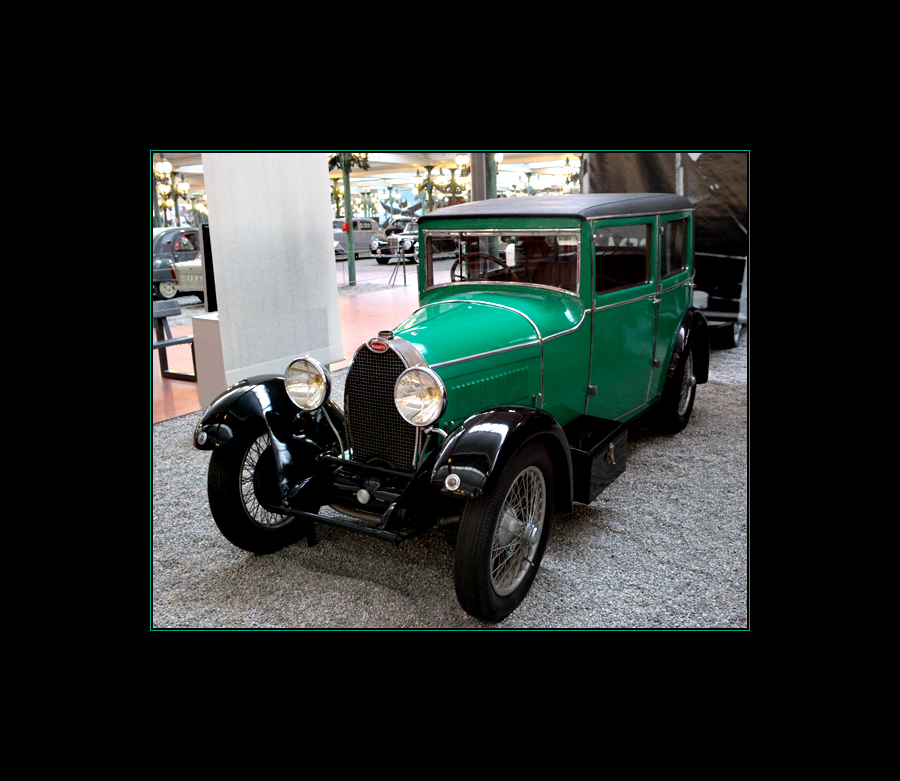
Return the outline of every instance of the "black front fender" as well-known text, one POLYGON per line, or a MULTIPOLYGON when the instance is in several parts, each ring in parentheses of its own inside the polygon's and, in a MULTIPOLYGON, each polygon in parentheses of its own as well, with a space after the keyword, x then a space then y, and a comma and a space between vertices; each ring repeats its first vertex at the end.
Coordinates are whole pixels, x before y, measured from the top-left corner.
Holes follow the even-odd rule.
POLYGON ((345 450, 347 440, 343 413, 330 398, 322 408, 312 412, 301 411, 287 396, 282 376, 261 376, 243 380, 230 388, 214 400, 203 414, 194 431, 194 446, 200 449, 209 450, 226 447, 244 428, 266 426, 277 458, 280 474, 296 480, 308 475, 316 458, 322 454, 339 455, 345 450))
POLYGON ((505 467, 515 453, 528 442, 539 438, 548 449, 553 464, 556 505, 555 512, 569 512, 572 505, 572 466, 570 449, 563 429, 552 416, 541 410, 522 407, 513 407, 490 410, 475 414, 462 423, 442 445, 431 474, 431 487, 445 495, 451 495, 466 499, 475 498, 491 490, 505 467), (447 478, 452 474, 460 480, 456 488, 447 487, 447 478))

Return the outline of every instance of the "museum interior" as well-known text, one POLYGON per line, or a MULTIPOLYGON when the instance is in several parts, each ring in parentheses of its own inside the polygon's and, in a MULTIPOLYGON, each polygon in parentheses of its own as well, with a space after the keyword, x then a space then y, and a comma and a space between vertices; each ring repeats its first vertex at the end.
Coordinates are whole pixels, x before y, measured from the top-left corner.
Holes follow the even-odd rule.
POLYGON ((287 350, 309 353, 335 372, 346 368, 357 347, 381 330, 393 328, 418 307, 417 219, 438 210, 472 201, 586 193, 674 193, 690 199, 694 213, 695 303, 700 293, 727 313, 726 320, 747 324, 749 225, 749 161, 747 152, 602 151, 574 152, 209 152, 151 151, 152 361, 152 422, 160 422, 202 410, 218 393, 249 374, 237 375, 238 366, 254 373, 282 374, 287 350), (309 321, 312 312, 326 313, 309 321))
MULTIPOLYGON (((332 371, 345 368, 357 347, 379 330, 392 327, 417 307, 418 285, 414 257, 398 263, 396 247, 388 246, 374 255, 367 229, 375 229, 384 244, 414 223, 416 217, 428 212, 481 197, 527 197, 532 195, 582 192, 582 152, 460 153, 456 152, 354 153, 306 152, 321 158, 321 200, 330 204, 334 237, 334 284, 338 292, 342 360, 329 364, 332 371), (345 250, 348 208, 354 217, 354 248, 352 264, 345 250), (478 193, 479 182, 485 182, 485 193, 478 193)), ((178 237, 159 252, 169 256, 153 274, 168 278, 153 287, 154 314, 169 313, 153 320, 152 381, 152 423, 156 423, 204 409, 196 377, 195 318, 209 315, 210 301, 204 289, 202 253, 196 250, 189 260, 178 260, 178 237)), ((177 228, 197 228, 202 243, 203 227, 215 222, 215 210, 210 208, 202 152, 151 152, 153 238, 177 228)), ((240 199, 239 187, 229 198, 240 199)))

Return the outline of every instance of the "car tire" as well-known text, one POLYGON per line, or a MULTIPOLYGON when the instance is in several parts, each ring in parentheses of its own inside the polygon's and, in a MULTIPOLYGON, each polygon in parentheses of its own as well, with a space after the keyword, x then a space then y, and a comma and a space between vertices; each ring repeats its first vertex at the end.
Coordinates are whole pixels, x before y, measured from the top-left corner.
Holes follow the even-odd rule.
POLYGON ((304 536, 308 528, 308 521, 267 511, 263 506, 280 503, 280 495, 274 454, 265 425, 259 420, 241 429, 228 445, 214 451, 211 456, 208 477, 208 499, 214 520, 221 533, 234 545, 246 551, 261 554, 272 553, 296 542, 304 536))
POLYGON ((732 323, 728 323, 714 324, 710 324, 709 330, 710 334, 710 346, 716 349, 733 349, 738 346, 742 327, 740 323, 732 323))
POLYGON ((454 578, 457 597, 464 610, 477 619, 488 622, 499 622, 508 616, 523 600, 529 591, 538 569, 547 543, 552 519, 553 498, 552 465, 546 449, 538 443, 531 443, 516 454, 503 470, 493 491, 467 502, 461 517, 454 558, 454 578))
POLYGON ((696 394, 696 378, 693 373, 693 351, 690 345, 687 351, 683 353, 672 377, 667 384, 660 402, 660 428, 667 433, 678 433, 685 428, 691 416, 696 394))
POLYGON ((174 298, 177 293, 177 288, 175 282, 167 282, 155 283, 155 291, 158 298, 166 300, 174 298))

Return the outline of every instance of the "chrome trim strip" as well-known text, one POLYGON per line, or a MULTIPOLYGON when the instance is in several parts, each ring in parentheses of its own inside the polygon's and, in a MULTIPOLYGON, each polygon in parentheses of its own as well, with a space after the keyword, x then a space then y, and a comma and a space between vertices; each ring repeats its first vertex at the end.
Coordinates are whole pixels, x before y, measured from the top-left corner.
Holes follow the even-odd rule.
POLYGON ((421 353, 414 345, 401 337, 395 336, 389 339, 380 337, 374 337, 366 341, 358 348, 357 352, 364 348, 369 349, 369 342, 374 341, 378 341, 387 344, 400 358, 408 369, 418 365, 425 367, 429 367, 421 353))
POLYGON ((500 348, 493 350, 471 355, 434 364, 431 368, 435 369, 463 362, 493 355, 505 352, 534 346, 534 342, 508 347, 500 348))
POLYGON ((504 305, 491 302, 487 302, 470 299, 448 299, 446 300, 438 301, 423 305, 413 312, 412 316, 423 309, 432 306, 438 306, 444 304, 479 304, 504 309, 515 313, 526 319, 535 331, 539 341, 542 343, 543 339, 537 326, 534 321, 522 312, 514 308, 504 305))
MULTIPOLYGON (((680 287, 687 285, 692 282, 692 278, 688 277, 687 279, 668 288, 665 288, 660 291, 661 295, 667 293, 677 289, 680 287)), ((683 269, 682 271, 677 273, 684 273, 683 269)))
POLYGON ((581 320, 571 328, 543 338, 545 342, 564 336, 578 330, 581 326, 590 310, 591 309, 587 309, 582 312, 581 320))
MULTIPOLYGON (((543 408, 544 388, 545 381, 544 374, 544 349, 543 344, 544 340, 539 329, 532 319, 520 311, 508 306, 491 302, 463 299, 450 299, 426 304, 413 312, 411 317, 421 310, 431 306, 438 306, 444 304, 478 304, 503 309, 519 315, 531 325, 537 336, 541 354, 541 408, 543 408)), ((481 356, 476 355, 435 364, 432 368, 450 365, 475 358, 481 356)), ((528 346, 530 344, 523 344, 487 352, 482 355, 487 355, 528 346)))
POLYGON ((646 299, 651 299, 656 297, 656 291, 654 291, 645 295, 619 302, 598 307, 597 308, 595 300, 592 312, 596 312, 614 308, 645 300, 646 299))

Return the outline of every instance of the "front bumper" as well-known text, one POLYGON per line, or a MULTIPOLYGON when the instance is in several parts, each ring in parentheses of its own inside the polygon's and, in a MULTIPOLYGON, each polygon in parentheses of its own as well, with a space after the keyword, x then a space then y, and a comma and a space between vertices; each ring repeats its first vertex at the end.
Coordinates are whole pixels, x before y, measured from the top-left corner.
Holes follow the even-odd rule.
POLYGON ((437 453, 432 453, 414 473, 406 473, 368 464, 364 464, 325 454, 318 456, 313 474, 288 491, 279 506, 266 506, 270 512, 304 518, 310 521, 341 528, 395 543, 424 532, 436 525, 442 516, 458 514, 458 508, 452 507, 453 501, 436 495, 428 486, 437 453), (310 510, 328 505, 349 517, 337 517, 310 510))

